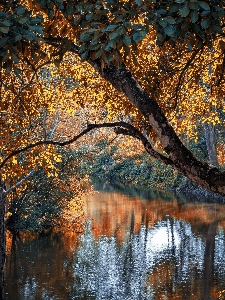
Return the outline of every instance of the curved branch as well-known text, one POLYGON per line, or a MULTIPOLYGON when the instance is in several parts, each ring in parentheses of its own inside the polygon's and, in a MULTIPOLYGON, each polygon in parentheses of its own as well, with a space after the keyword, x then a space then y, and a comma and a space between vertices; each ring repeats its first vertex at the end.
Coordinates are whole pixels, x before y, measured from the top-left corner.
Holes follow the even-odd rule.
POLYGON ((153 157, 165 164, 168 165, 175 167, 177 167, 171 159, 161 154, 155 150, 154 150, 146 137, 138 130, 134 127, 132 125, 132 128, 126 129, 120 127, 116 127, 114 130, 116 134, 121 134, 131 136, 140 140, 142 143, 147 153, 148 153, 153 157))
POLYGON ((62 142, 55 141, 49 140, 44 140, 36 142, 37 143, 30 144, 25 147, 16 150, 12 152, 4 159, 0 165, 0 169, 13 157, 23 152, 25 152, 29 150, 38 146, 45 145, 65 146, 71 144, 94 129, 116 127, 115 129, 115 133, 120 134, 129 135, 134 137, 140 140, 143 144, 146 150, 149 154, 167 164, 174 165, 172 161, 166 157, 155 151, 151 146, 147 139, 140 131, 130 124, 125 122, 120 121, 122 122, 105 123, 99 124, 88 124, 87 128, 85 129, 77 135, 76 135, 72 138, 66 141, 62 142), (127 131, 122 131, 122 129, 125 130, 125 127, 127 131))

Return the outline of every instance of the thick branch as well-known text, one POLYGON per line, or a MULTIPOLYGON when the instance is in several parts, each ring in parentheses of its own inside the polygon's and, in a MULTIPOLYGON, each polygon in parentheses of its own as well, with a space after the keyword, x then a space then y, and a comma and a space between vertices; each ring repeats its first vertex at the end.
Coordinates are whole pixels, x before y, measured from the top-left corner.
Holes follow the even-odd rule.
POLYGON ((30 144, 25 147, 16 150, 10 153, 3 161, 0 165, 0 170, 7 162, 7 161, 11 159, 12 157, 36 147, 43 145, 47 145, 64 146, 71 144, 76 141, 83 136, 90 132, 91 130, 99 128, 106 128, 121 127, 126 128, 130 130, 130 134, 132 132, 133 136, 141 140, 146 139, 146 141, 144 140, 145 143, 147 140, 137 129, 130 124, 125 122, 114 122, 112 123, 92 124, 88 124, 87 128, 85 129, 77 135, 76 135, 72 138, 68 140, 63 142, 48 140, 44 140, 36 142, 37 143, 30 144))

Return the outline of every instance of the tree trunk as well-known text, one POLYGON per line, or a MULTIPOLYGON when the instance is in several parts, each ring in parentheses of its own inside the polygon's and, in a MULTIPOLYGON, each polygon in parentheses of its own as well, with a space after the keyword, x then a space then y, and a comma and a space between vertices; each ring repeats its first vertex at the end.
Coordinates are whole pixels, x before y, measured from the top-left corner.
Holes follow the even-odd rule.
POLYGON ((216 146, 215 128, 212 124, 204 124, 204 130, 206 142, 209 159, 211 165, 215 167, 217 167, 219 166, 217 157, 216 146))
POLYGON ((4 269, 6 253, 6 246, 5 227, 5 211, 6 203, 5 186, 4 181, 3 183, 0 179, 0 300, 3 300, 4 298, 4 269))
POLYGON ((199 161, 183 144, 173 129, 168 122, 162 110, 154 99, 149 97, 149 96, 140 86, 132 75, 130 71, 124 66, 118 69, 114 66, 109 66, 102 70, 101 65, 99 61, 89 61, 104 79, 111 83, 114 88, 126 95, 130 101, 143 115, 149 122, 157 134, 158 137, 162 144, 164 149, 175 168, 198 185, 202 187, 225 196, 225 173, 216 168, 213 167, 204 162, 199 161))

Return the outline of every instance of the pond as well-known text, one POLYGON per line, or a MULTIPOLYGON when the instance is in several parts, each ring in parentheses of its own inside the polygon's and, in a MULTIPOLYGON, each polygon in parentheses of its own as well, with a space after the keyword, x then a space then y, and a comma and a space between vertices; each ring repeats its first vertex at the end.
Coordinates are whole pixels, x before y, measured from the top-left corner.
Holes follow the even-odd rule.
POLYGON ((225 204, 204 202, 187 201, 170 194, 154 192, 150 190, 146 191, 120 185, 113 185, 106 182, 95 184, 96 193, 86 198, 86 211, 88 219, 85 231, 79 237, 73 232, 58 233, 42 236, 36 239, 8 240, 7 259, 5 275, 5 300, 33 300, 106 299, 121 300, 196 299, 202 300, 225 299, 225 204))

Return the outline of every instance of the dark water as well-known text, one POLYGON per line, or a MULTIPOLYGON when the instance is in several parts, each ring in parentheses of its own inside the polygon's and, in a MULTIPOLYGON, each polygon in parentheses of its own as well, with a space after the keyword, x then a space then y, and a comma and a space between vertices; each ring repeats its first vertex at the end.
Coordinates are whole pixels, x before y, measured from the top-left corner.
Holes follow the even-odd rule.
POLYGON ((217 203, 198 203, 175 199, 174 196, 156 193, 152 191, 142 191, 126 187, 101 184, 95 188, 100 192, 88 198, 86 210, 89 217, 85 232, 81 234, 77 243, 77 236, 69 231, 63 234, 58 233, 29 240, 14 241, 8 240, 8 250, 5 277, 5 286, 6 300, 37 300, 41 299, 50 300, 84 299, 147 300, 194 299, 198 300, 225 299, 225 205, 217 203))

